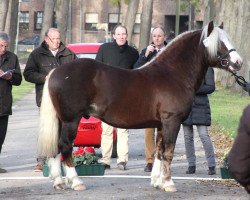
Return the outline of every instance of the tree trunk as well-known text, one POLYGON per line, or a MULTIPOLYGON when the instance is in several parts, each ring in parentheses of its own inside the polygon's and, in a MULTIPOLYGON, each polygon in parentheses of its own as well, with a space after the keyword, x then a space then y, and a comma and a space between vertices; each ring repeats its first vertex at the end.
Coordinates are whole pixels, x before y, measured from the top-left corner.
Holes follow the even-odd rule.
POLYGON ((9 0, 1 0, 0 3, 0 20, 1 18, 0 23, 0 31, 4 31, 5 27, 5 25, 7 17, 8 8, 9 4, 9 0))
POLYGON ((126 26, 128 33, 128 39, 127 39, 129 43, 130 45, 132 41, 132 39, 133 30, 135 22, 136 14, 138 10, 139 2, 141 1, 137 0, 130 0, 127 11, 124 25, 126 26))
POLYGON ((153 0, 144 0, 142 10, 141 22, 140 33, 139 50, 140 51, 147 46, 148 46, 150 37, 150 31, 152 22, 153 4, 153 0))
POLYGON ((45 0, 44 15, 43 19, 42 28, 40 35, 40 43, 42 42, 46 31, 50 28, 52 27, 53 23, 54 12, 55 4, 56 0, 45 0))
POLYGON ((4 31, 8 34, 9 34, 10 38, 11 38, 11 42, 9 46, 10 51, 14 52, 15 50, 15 54, 17 52, 15 46, 16 48, 16 39, 18 26, 18 14, 19 0, 10 0, 8 9, 7 18, 4 31))
POLYGON ((58 0, 58 6, 59 10, 57 12, 56 17, 57 15, 57 20, 58 28, 60 32, 61 40, 64 44, 66 40, 68 19, 69 4, 69 0, 58 0))
MULTIPOLYGON (((210 9, 209 13, 210 19, 214 19, 219 25, 222 21, 224 24, 224 28, 230 37, 233 44, 237 51, 242 57, 244 62, 241 70, 237 74, 242 76, 249 81, 249 72, 250 60, 249 56, 250 52, 250 43, 245 41, 248 41, 248 33, 250 25, 250 2, 247 0, 234 0, 230 1, 224 0, 219 1, 213 0, 206 0, 205 4, 206 8, 205 13, 209 11, 206 9, 210 9)), ((218 70, 216 74, 216 82, 223 87, 228 87, 235 91, 242 91, 241 87, 236 84, 234 79, 230 73, 226 73, 222 70, 218 70)))

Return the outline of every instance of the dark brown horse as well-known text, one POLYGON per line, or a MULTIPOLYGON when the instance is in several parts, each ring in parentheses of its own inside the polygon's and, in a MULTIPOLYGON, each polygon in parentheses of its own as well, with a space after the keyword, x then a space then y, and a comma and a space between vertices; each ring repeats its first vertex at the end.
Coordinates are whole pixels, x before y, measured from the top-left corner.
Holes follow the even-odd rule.
POLYGON ((177 137, 182 121, 186 118, 190 110, 194 95, 206 73, 208 66, 219 67, 233 71, 241 69, 242 60, 229 41, 224 31, 210 22, 203 30, 189 31, 178 36, 151 62, 136 70, 125 70, 109 66, 91 59, 79 59, 55 69, 46 80, 41 109, 41 129, 38 142, 38 151, 40 155, 49 157, 50 176, 54 181, 54 187, 59 189, 64 187, 64 181, 61 175, 59 153, 63 155, 63 163, 66 169, 66 177, 74 190, 82 190, 86 188, 77 175, 72 162, 72 145, 80 118, 94 116, 115 127, 132 129, 154 127, 162 129, 162 134, 157 136, 156 158, 151 176, 151 184, 155 187, 159 187, 167 191, 176 191, 175 186, 171 178, 170 167, 177 137))

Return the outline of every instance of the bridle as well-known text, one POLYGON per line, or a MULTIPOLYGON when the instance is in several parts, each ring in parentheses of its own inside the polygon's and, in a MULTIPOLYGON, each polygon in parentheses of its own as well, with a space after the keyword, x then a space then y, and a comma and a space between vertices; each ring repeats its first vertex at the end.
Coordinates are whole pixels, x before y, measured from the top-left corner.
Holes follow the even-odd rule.
POLYGON ((229 66, 230 65, 236 69, 240 69, 241 67, 241 65, 240 64, 231 62, 232 61, 227 58, 230 53, 230 52, 235 51, 237 50, 235 49, 231 49, 229 50, 225 53, 226 54, 220 55, 219 54, 218 58, 222 67, 222 68, 227 69, 229 66))

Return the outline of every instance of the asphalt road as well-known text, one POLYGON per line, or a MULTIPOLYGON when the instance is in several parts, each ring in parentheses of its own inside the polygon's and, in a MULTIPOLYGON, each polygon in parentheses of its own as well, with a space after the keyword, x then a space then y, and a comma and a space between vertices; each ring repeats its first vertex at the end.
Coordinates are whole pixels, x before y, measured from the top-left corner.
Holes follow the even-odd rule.
MULTIPOLYGON (((36 147, 38 120, 38 110, 35 104, 35 98, 34 91, 13 105, 13 114, 10 118, 9 126, 7 136, 0 157, 0 166, 8 170, 7 174, 0 174, 0 199, 63 199, 137 199, 141 200, 154 199, 244 199, 250 199, 250 197, 243 188, 238 185, 235 181, 223 180, 220 177, 219 169, 217 169, 217 175, 207 176, 207 166, 204 157, 204 152, 200 141, 197 137, 195 141, 197 157, 197 173, 194 175, 186 175, 185 172, 187 165, 185 158, 185 154, 182 130, 179 134, 176 146, 174 159, 172 165, 172 175, 178 191, 174 193, 168 193, 154 188, 150 186, 150 174, 143 171, 145 163, 144 144, 144 130, 130 130, 129 143, 129 161, 127 165, 128 170, 122 171, 116 169, 116 159, 112 159, 111 170, 106 170, 104 176, 96 177, 82 177, 87 189, 86 191, 72 191, 70 188, 62 191, 55 191, 52 187, 51 181, 47 178, 42 176, 42 173, 33 171, 36 161, 36 147)), ((100 152, 99 148, 96 152, 100 152)))

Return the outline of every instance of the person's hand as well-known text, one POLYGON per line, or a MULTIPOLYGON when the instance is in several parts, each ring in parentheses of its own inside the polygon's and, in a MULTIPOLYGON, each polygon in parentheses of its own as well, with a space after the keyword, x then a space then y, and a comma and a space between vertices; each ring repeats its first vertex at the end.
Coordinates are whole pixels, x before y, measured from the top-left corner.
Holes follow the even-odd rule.
POLYGON ((148 46, 145 53, 145 57, 149 57, 147 56, 154 51, 155 48, 156 47, 152 44, 148 46))
POLYGON ((249 93, 249 97, 250 95, 250 83, 246 83, 243 87, 244 90, 249 93))
POLYGON ((1 77, 3 73, 4 75, 4 71, 0 69, 0 77, 1 77))
POLYGON ((11 80, 12 78, 12 73, 11 72, 7 73, 4 75, 2 74, 6 73, 0 69, 0 74, 1 78, 7 80, 11 80), (3 75, 3 76, 2 77, 2 75, 3 75))

